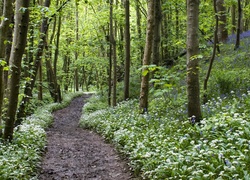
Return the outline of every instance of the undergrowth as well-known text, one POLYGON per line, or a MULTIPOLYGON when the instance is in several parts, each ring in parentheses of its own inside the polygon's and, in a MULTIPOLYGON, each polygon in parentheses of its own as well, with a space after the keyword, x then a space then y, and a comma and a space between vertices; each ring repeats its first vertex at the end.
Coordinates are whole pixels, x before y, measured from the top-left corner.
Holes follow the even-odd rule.
MULTIPOLYGON (((159 108, 152 113, 141 115, 138 112, 138 103, 136 99, 121 103, 115 108, 109 108, 82 115, 81 126, 87 128, 94 129, 116 145, 117 149, 128 157, 130 161, 130 165, 137 174, 141 173, 141 176, 145 179, 228 179, 250 179, 250 157, 249 153, 250 149, 250 124, 249 120, 250 98, 250 92, 240 97, 235 97, 233 101, 229 101, 229 99, 215 99, 210 101, 202 107, 206 117, 201 121, 201 125, 192 126, 185 117, 184 113, 165 112, 164 117, 161 112, 166 108, 159 108)), ((159 98, 152 101, 151 103, 156 103, 164 100, 159 98)))

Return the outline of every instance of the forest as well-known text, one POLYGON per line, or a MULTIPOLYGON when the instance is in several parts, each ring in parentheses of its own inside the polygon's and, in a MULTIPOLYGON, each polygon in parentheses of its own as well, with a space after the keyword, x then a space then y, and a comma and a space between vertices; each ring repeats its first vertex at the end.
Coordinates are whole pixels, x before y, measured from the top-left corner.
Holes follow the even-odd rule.
POLYGON ((39 179, 37 170, 48 142, 46 131, 53 122, 53 113, 68 106, 73 99, 87 93, 92 94, 82 108, 79 126, 97 133, 114 146, 119 153, 128 160, 128 164, 133 176, 143 179, 218 179, 250 179, 250 62, 250 0, 244 0, 135 0, 0 0, 1 21, 0 28, 0 179, 39 179))

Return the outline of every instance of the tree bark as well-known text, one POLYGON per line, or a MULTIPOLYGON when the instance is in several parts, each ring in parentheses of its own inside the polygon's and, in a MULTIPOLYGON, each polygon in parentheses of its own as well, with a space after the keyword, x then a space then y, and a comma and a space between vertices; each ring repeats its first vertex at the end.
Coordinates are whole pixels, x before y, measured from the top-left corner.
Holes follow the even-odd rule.
MULTIPOLYGON (((144 51, 143 62, 143 72, 148 70, 147 66, 151 63, 150 62, 152 51, 153 38, 154 24, 154 14, 155 4, 155 0, 149 0, 148 3, 148 8, 147 23, 146 42, 144 51)), ((143 114, 147 112, 148 112, 148 101, 149 83, 149 73, 145 74, 147 75, 142 76, 141 82, 140 95, 140 100, 139 105, 140 113, 143 114)))
POLYGON ((54 77, 55 93, 56 91, 55 98, 55 102, 60 102, 62 101, 60 92, 58 83, 57 82, 57 65, 59 53, 59 44, 60 40, 61 28, 61 18, 62 18, 60 14, 59 15, 58 22, 58 26, 56 40, 56 47, 54 55, 54 77))
POLYGON ((9 40, 8 39, 8 35, 10 31, 12 32, 11 28, 9 28, 13 14, 12 0, 4 0, 3 5, 2 3, 3 11, 3 20, 1 21, 0 30, 0 138, 2 135, 2 128, 1 130, 2 124, 2 109, 4 94, 4 90, 6 85, 4 79, 4 66, 7 65, 7 61, 5 58, 6 48, 5 41, 9 40))
POLYGON ((129 98, 130 80, 130 2, 129 0, 125 0, 125 68, 124 85, 124 100, 130 99, 129 98))
POLYGON ((242 1, 238 0, 238 14, 237 29, 236 40, 234 50, 237 50, 239 48, 240 44, 240 38, 241 26, 242 12, 241 2, 242 1))
MULTIPOLYGON (((142 39, 142 31, 141 22, 141 18, 140 5, 138 1, 137 0, 135 1, 136 5, 136 22, 137 26, 138 40, 141 41, 142 39)), ((141 45, 139 45, 140 58, 142 61, 143 57, 143 46, 141 45)), ((141 44, 140 42, 139 44, 141 44)))
POLYGON ((218 38, 217 34, 219 25, 219 20, 217 12, 216 4, 216 0, 214 0, 214 6, 215 18, 216 24, 214 34, 214 39, 213 50, 212 57, 211 57, 209 66, 204 82, 204 89, 203 87, 204 93, 203 100, 203 104, 207 103, 208 99, 207 94, 207 85, 210 75, 212 68, 213 63, 215 58, 217 45, 218 38))
MULTIPOLYGON (((76 33, 75 31, 76 35, 75 33, 76 39, 76 44, 78 44, 79 38, 79 17, 78 6, 78 2, 75 3, 76 9, 75 15, 76 21, 75 20, 76 24, 76 33)), ((75 69, 76 67, 75 72, 75 85, 76 91, 79 91, 79 81, 78 72, 78 68, 76 65, 75 69)), ((75 52, 75 62, 77 61, 78 57, 78 49, 76 49, 75 52)))
POLYGON ((236 30, 236 6, 234 3, 231 8, 231 18, 232 26, 231 33, 234 34, 235 34, 236 30))
MULTIPOLYGON (((38 70, 38 76, 39 74, 38 78, 39 76, 38 90, 38 100, 42 101, 43 99, 43 85, 42 87, 43 81, 42 67, 41 64, 38 70)), ((41 63, 42 65, 42 62, 41 63)))
POLYGON ((51 52, 47 44, 45 46, 46 50, 47 50, 45 55, 46 67, 46 72, 47 80, 49 88, 49 91, 51 96, 54 100, 55 102, 56 94, 56 90, 54 82, 54 73, 51 61, 51 52))
MULTIPOLYGON (((35 61, 33 66, 32 69, 33 73, 31 75, 31 81, 26 83, 25 86, 24 92, 24 96, 19 107, 18 113, 17 114, 17 118, 16 125, 22 124, 21 123, 23 119, 26 115, 26 107, 29 102, 29 101, 32 96, 32 92, 35 85, 35 83, 39 67, 41 66, 41 60, 43 53, 44 48, 46 43, 46 39, 48 27, 48 17, 44 18, 42 23, 40 32, 41 33, 40 38, 40 40, 38 46, 38 50, 35 57, 35 61)), ((50 5, 50 0, 46 0, 44 4, 45 7, 49 7, 50 5)))
POLYGON ((20 83, 21 66, 22 56, 23 56, 26 44, 28 27, 29 21, 29 0, 18 0, 20 1, 16 1, 15 16, 14 35, 11 52, 10 59, 10 63, 11 71, 10 69, 11 77, 8 84, 8 91, 9 89, 8 97, 9 103, 7 107, 7 112, 5 121, 4 138, 6 140, 10 140, 10 142, 13 138, 14 123, 16 118, 15 119, 16 115, 17 108, 20 83))
POLYGON ((112 51, 111 56, 113 60, 113 77, 112 96, 112 105, 115 106, 116 106, 117 102, 116 88, 117 84, 117 60, 116 43, 115 35, 116 33, 116 23, 114 26, 113 20, 114 22, 113 15, 113 4, 114 6, 113 0, 110 0, 110 42, 112 45, 112 51))
POLYGON ((202 116, 200 106, 200 96, 199 75, 199 41, 198 37, 199 15, 199 0, 187 0, 187 85, 188 107, 188 117, 196 116, 195 117, 195 122, 199 122, 201 120, 202 116))
POLYGON ((216 3, 218 15, 219 24, 218 27, 218 38, 219 42, 225 42, 227 40, 228 36, 228 32, 226 27, 227 25, 226 7, 225 6, 224 0, 217 0, 216 3))
POLYGON ((161 10, 161 0, 155 0, 155 12, 154 19, 155 24, 154 27, 154 31, 153 48, 152 54, 153 60, 153 64, 157 65, 158 67, 160 60, 160 48, 161 34, 160 36, 161 24, 162 17, 161 10))

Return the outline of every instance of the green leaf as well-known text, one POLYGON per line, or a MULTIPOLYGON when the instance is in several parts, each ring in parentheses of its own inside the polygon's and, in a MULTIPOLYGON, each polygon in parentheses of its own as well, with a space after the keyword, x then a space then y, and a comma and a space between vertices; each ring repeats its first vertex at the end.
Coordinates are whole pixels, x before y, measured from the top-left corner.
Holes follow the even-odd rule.
POLYGON ((199 54, 197 55, 193 55, 195 56, 190 57, 190 61, 198 59, 202 59, 203 57, 203 55, 199 54))
POLYGON ((164 83, 164 87, 169 88, 173 87, 173 85, 171 84, 166 83, 165 85, 164 83))
POLYGON ((0 66, 4 67, 7 63, 6 61, 2 60, 0 60, 0 66))
POLYGON ((146 69, 142 71, 142 76, 146 76, 149 72, 149 71, 150 70, 146 69))

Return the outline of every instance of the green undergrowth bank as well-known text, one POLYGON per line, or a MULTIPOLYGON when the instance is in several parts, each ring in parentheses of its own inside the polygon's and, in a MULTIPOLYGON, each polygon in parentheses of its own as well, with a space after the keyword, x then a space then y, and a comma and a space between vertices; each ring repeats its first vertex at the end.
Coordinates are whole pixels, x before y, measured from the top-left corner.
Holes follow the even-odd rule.
POLYGON ((0 141, 0 180, 26 180, 37 179, 36 172, 37 167, 41 159, 42 153, 46 144, 46 134, 45 129, 52 123, 53 119, 52 112, 65 107, 68 106, 72 99, 83 94, 84 93, 72 93, 65 95, 62 103, 54 103, 45 105, 37 108, 33 114, 25 119, 23 123, 19 126, 19 130, 15 129, 13 142, 9 143, 3 143, 3 141, 0 141))
POLYGON ((213 99, 206 104, 202 106, 204 117, 200 126, 196 125, 192 126, 186 118, 185 104, 169 104, 167 109, 163 104, 165 100, 162 98, 153 99, 150 103, 151 108, 150 113, 143 115, 139 115, 138 104, 138 100, 132 100, 121 103, 116 108, 106 108, 99 110, 87 112, 93 106, 91 101, 84 106, 80 123, 82 127, 92 129, 103 135, 108 140, 115 144, 118 150, 128 157, 131 167, 135 173, 141 176, 145 179, 194 179, 198 180, 217 179, 250 179, 250 113, 250 92, 238 96, 232 91, 230 98, 226 97, 213 99))

